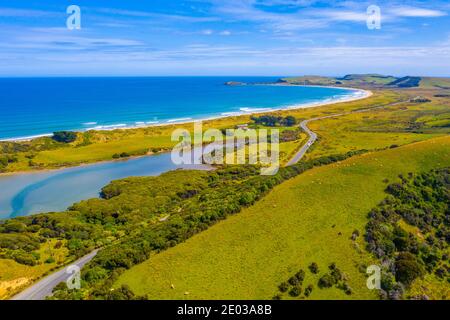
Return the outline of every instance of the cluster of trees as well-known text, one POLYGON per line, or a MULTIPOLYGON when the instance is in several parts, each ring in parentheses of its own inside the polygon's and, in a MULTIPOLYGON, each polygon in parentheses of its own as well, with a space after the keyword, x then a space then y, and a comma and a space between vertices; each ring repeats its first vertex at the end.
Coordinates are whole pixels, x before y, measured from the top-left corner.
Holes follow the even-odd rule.
MULTIPOLYGON (((41 263, 36 255, 41 245, 51 239, 56 239, 69 250, 69 259, 78 258, 99 247, 103 248, 97 255, 83 270, 83 298, 92 298, 107 299, 111 298, 111 287, 117 277, 125 270, 148 259, 153 252, 158 252, 176 245, 232 214, 237 213, 243 208, 251 205, 278 184, 316 166, 324 165, 343 160, 366 151, 360 151, 336 156, 325 157, 281 169, 276 176, 260 176, 259 166, 225 166, 211 172, 199 171, 176 170, 157 177, 135 177, 114 181, 102 189, 101 198, 86 200, 73 205, 67 212, 42 214, 0 221, 0 257, 15 259, 18 263, 31 264, 41 263), (169 216, 163 220, 159 218, 169 216)), ((60 287, 55 293, 55 298, 63 299, 80 297, 80 292, 73 292, 60 287)), ((127 290, 121 290, 127 293, 122 295, 116 292, 116 297, 132 297, 127 290)))
POLYGON ((69 131, 57 131, 59 132, 54 132, 52 138, 54 140, 61 143, 70 143, 74 142, 77 138, 77 134, 75 132, 69 131))
POLYGON ((330 288, 334 286, 344 291, 348 295, 352 295, 352 290, 348 283, 347 284, 347 279, 344 273, 339 269, 337 267, 335 263, 329 264, 329 272, 321 277, 318 282, 318 287, 321 289, 330 288))
POLYGON ((450 281, 448 250, 450 241, 450 213, 448 205, 450 201, 450 169, 446 168, 415 175, 411 173, 406 177, 400 176, 400 182, 391 184, 386 189, 388 196, 375 208, 369 214, 369 222, 366 227, 366 237, 368 249, 379 258, 383 265, 382 288, 382 298, 400 299, 414 280, 428 273, 450 281), (408 231, 404 230, 408 224, 408 231))
MULTIPOLYGON (((275 300, 280 300, 283 298, 283 294, 288 293, 292 297, 299 297, 302 293, 302 288, 303 284, 306 274, 304 270, 300 270, 286 281, 281 283, 278 287, 279 293, 272 298, 275 300)), ((331 274, 331 280, 325 279, 330 275, 326 275, 320 279, 319 284, 318 284, 320 288, 330 287, 336 284, 345 277, 343 275, 336 267, 334 263, 330 266, 331 274)), ((319 274, 319 268, 317 263, 313 262, 309 266, 308 268, 312 274, 319 274)), ((309 284, 303 291, 304 297, 309 297, 313 290, 315 285, 309 284)), ((350 287, 344 282, 345 288, 351 291, 350 287)))
POLYGON ((265 115, 261 116, 252 116, 251 119, 255 124, 272 127, 281 126, 290 127, 296 125, 297 121, 295 117, 291 116, 284 117, 278 116, 268 115, 265 115))
POLYGON ((112 156, 113 159, 126 158, 130 157, 131 156, 130 154, 126 152, 121 152, 123 153, 117 153, 112 156))
MULTIPOLYGON (((276 295, 273 299, 278 300, 282 299, 282 294, 287 292, 291 297, 297 297, 301 295, 302 291, 302 287, 304 280, 305 276, 305 272, 303 270, 299 270, 299 271, 287 280, 279 285, 278 288, 281 294, 276 295)), ((309 291, 308 295, 313 291, 309 289, 307 290, 309 291)), ((308 288, 310 287, 309 285, 308 288)), ((306 288, 305 291, 306 293, 306 288)))

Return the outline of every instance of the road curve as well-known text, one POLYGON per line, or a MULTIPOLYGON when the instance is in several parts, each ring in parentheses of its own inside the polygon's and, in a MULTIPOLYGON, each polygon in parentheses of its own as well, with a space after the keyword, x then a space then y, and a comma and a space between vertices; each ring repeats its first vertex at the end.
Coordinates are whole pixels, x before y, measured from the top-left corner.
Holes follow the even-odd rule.
POLYGON ((361 113, 393 106, 401 104, 408 101, 406 100, 404 101, 399 101, 394 103, 363 109, 359 109, 359 110, 342 113, 319 117, 314 118, 302 121, 299 126, 307 133, 309 137, 308 142, 304 145, 302 147, 291 159, 285 166, 291 166, 296 164, 303 158, 306 153, 317 140, 317 134, 308 128, 308 123, 315 121, 343 116, 356 113, 361 113))
POLYGON ((309 136, 309 138, 306 144, 302 146, 302 147, 287 164, 287 166, 291 166, 299 162, 303 157, 312 145, 316 142, 317 138, 317 134, 310 130, 307 125, 309 122, 313 120, 314 119, 309 119, 311 120, 305 120, 301 122, 300 126, 309 136))
MULTIPOLYGON (((67 268, 64 268, 44 278, 13 297, 12 296, 11 300, 45 300, 45 298, 52 295, 53 290, 59 283, 64 282, 71 276, 71 273, 67 273, 67 268)), ((79 267, 80 269, 94 258, 98 251, 99 250, 95 250, 71 264, 72 266, 75 265, 79 267)))

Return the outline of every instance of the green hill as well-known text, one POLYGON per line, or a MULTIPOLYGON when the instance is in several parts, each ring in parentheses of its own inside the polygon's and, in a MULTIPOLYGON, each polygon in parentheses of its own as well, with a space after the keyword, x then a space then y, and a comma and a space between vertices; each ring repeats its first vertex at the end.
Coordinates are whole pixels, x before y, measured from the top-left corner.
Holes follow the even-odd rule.
POLYGON ((364 271, 366 266, 376 260, 364 250, 365 243, 361 236, 356 241, 350 240, 355 229, 362 233, 366 225, 368 212, 385 197, 384 190, 389 183, 397 180, 400 173, 419 172, 450 165, 450 137, 443 137, 402 147, 355 157, 339 163, 314 169, 282 184, 253 206, 197 235, 177 246, 154 256, 145 262, 132 268, 121 275, 115 286, 126 284, 137 294, 147 294, 152 299, 269 299, 279 292, 277 286, 301 269, 306 271, 304 286, 312 284, 314 288, 309 297, 313 299, 372 299, 377 297, 376 293, 367 289, 364 271), (344 291, 336 288, 324 289, 317 288, 318 279, 327 272, 332 262, 348 277, 348 283, 352 289, 352 296, 347 296, 344 291), (319 274, 313 274, 307 270, 313 261, 319 265, 319 274))

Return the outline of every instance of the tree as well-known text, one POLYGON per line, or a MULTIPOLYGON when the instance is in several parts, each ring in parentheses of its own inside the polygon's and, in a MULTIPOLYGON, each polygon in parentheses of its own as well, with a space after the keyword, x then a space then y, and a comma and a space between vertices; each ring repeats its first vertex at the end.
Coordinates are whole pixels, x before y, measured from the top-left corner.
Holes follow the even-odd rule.
POLYGON ((317 274, 319 272, 319 268, 317 263, 315 262, 314 262, 309 266, 309 270, 314 274, 317 274))
POLYGON ((119 288, 111 291, 108 296, 109 300, 133 300, 135 297, 135 295, 131 290, 128 285, 123 285, 119 288))
POLYGON ((308 285, 304 292, 304 293, 306 297, 309 297, 313 290, 314 286, 310 284, 311 285, 308 285))
POLYGON ((336 279, 332 276, 330 274, 326 274, 320 278, 318 284, 319 288, 323 289, 324 288, 329 288, 336 284, 336 279))
POLYGON ((284 293, 285 292, 287 291, 289 287, 288 283, 284 282, 280 284, 278 288, 279 288, 280 291, 284 293))
POLYGON ((298 297, 301 293, 301 287, 297 286, 293 287, 289 292, 289 296, 290 295, 293 297, 298 297))
POLYGON ((302 283, 304 279, 305 275, 305 272, 302 270, 301 270, 295 274, 295 278, 297 278, 300 283, 302 283))
POLYGON ((284 118, 283 123, 286 126, 293 126, 295 125, 297 121, 295 117, 291 116, 286 116, 288 117, 284 118))
POLYGON ((423 265, 419 263, 416 257, 410 253, 404 252, 399 254, 395 263, 395 267, 396 273, 395 271, 396 280, 404 284, 409 285, 417 278, 423 276, 425 272, 423 265))
POLYGON ((292 285, 295 286, 299 284, 300 282, 298 278, 294 276, 292 277, 287 281, 292 285))
POLYGON ((77 137, 77 135, 75 132, 67 131, 57 131, 59 132, 54 132, 52 139, 58 142, 65 143, 70 143, 75 141, 77 137))

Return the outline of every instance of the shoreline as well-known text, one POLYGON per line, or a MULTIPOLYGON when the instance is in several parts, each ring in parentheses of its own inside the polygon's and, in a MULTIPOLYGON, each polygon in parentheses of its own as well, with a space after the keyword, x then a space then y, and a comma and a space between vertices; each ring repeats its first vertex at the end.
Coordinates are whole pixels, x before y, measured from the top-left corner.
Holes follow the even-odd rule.
MULTIPOLYGON (((84 130, 80 129, 72 130, 62 130, 65 131, 70 131, 79 133, 93 131, 101 131, 130 130, 144 128, 164 127, 173 125, 188 124, 200 121, 209 121, 222 119, 231 117, 250 116, 255 114, 268 113, 290 110, 294 110, 325 106, 332 104, 351 102, 367 98, 373 95, 372 91, 364 89, 345 87, 322 86, 312 85, 300 85, 280 83, 280 84, 275 83, 273 84, 256 84, 254 85, 275 86, 304 87, 313 87, 349 90, 354 91, 353 95, 345 97, 333 99, 328 98, 322 101, 305 103, 284 107, 262 108, 255 108, 249 112, 241 111, 236 111, 224 112, 220 115, 204 118, 195 119, 191 118, 171 119, 161 123, 147 123, 140 125, 128 126, 123 124, 98 126, 100 128, 88 128, 84 130), (355 95, 355 93, 364 93, 360 95, 355 95)), ((54 133, 44 133, 30 136, 0 139, 0 142, 25 142, 44 137, 51 137, 54 133)))
MULTIPOLYGON (((250 116, 254 114, 269 113, 290 110, 306 109, 336 104, 356 101, 365 99, 373 96, 373 92, 369 90, 353 88, 341 88, 344 89, 348 89, 364 93, 364 94, 357 96, 353 95, 344 99, 339 99, 328 101, 316 102, 303 104, 287 108, 280 108, 260 111, 236 115, 226 115, 203 119, 201 120, 188 120, 183 122, 154 124, 145 126, 138 127, 97 130, 89 130, 92 131, 101 131, 124 130, 130 130, 142 128, 157 127, 172 126, 184 124, 190 124, 199 121, 210 121, 234 117, 250 116)), ((157 153, 133 156, 123 159, 116 159, 100 160, 91 162, 87 162, 71 165, 63 166, 56 168, 39 169, 26 171, 17 171, 0 173, 0 178, 9 176, 30 174, 37 173, 50 172, 73 168, 78 168, 96 164, 126 161, 145 157, 162 155, 171 151, 164 151, 157 153)), ((7 140, 10 142, 32 141, 32 139, 22 140, 7 140)), ((287 84, 287 86, 304 86, 302 85, 293 85, 287 84)), ((275 85, 286 85, 284 84, 272 84, 275 85)), ((0 142, 4 142, 6 140, 0 140, 0 142)), ((318 86, 322 88, 326 86, 318 86)), ((337 87, 329 87, 333 89, 337 87)), ((75 131, 79 133, 83 131, 75 131)))

